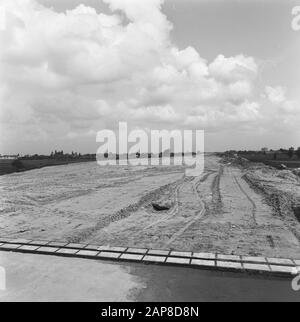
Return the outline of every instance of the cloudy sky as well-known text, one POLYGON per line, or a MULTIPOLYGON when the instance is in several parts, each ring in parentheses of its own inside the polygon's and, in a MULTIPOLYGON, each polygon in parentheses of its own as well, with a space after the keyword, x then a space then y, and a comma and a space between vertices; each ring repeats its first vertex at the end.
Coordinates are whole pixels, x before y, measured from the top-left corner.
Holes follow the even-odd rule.
POLYGON ((233 149, 258 149, 264 146, 274 148, 294 146, 300 146, 300 32, 291 30, 292 8, 300 2, 290 0, 101 0, 0 0, 1 18, 0 41, 0 153, 48 153, 55 149, 96 153, 96 132, 105 128, 116 128, 119 121, 127 121, 132 128, 163 129, 204 129, 206 133, 206 151, 219 151, 233 149))

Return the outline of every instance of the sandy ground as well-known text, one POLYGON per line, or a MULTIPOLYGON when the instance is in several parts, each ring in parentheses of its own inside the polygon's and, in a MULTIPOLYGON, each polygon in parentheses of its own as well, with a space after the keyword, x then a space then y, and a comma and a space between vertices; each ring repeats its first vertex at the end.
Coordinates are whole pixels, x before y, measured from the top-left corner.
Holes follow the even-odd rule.
POLYGON ((13 301, 95 301, 99 302, 106 301, 154 301, 158 302, 165 301, 175 302, 226 301, 300 301, 300 293, 292 291, 290 279, 263 278, 241 274, 204 271, 198 269, 129 263, 118 264, 114 263, 82 259, 66 258, 51 256, 0 252, 0 265, 6 269, 6 290, 0 290, 0 302, 13 301))
POLYGON ((0 252, 0 266, 4 267, 6 272, 6 290, 0 290, 0 302, 9 301, 100 301, 133 301, 136 292, 145 285, 134 276, 130 274, 130 267, 83 259, 77 259, 63 258, 41 255, 21 254, 0 252))
POLYGON ((106 168, 98 166, 94 163, 86 163, 46 168, 15 174, 0 176, 0 235, 15 237, 21 236, 25 238, 54 239, 76 241, 84 241, 87 236, 91 236, 96 231, 100 230, 111 222, 127 216, 147 200, 158 190, 162 187, 180 179, 183 175, 183 171, 175 168, 169 169, 161 169, 149 167, 110 167, 106 168))
POLYGON ((206 155, 204 173, 197 178, 183 177, 183 169, 174 167, 104 168, 93 165, 82 164, 37 170, 26 173, 9 175, 0 178, 1 203, 0 214, 1 235, 15 237, 64 240, 118 246, 128 246, 197 251, 211 251, 230 254, 275 256, 300 258, 300 225, 295 216, 282 203, 281 197, 274 198, 275 194, 288 196, 292 193, 294 199, 300 198, 299 182, 292 176, 262 165, 258 166, 246 166, 222 160, 214 155, 206 155), (158 200, 172 201, 173 207, 168 211, 155 211, 150 202, 158 200))

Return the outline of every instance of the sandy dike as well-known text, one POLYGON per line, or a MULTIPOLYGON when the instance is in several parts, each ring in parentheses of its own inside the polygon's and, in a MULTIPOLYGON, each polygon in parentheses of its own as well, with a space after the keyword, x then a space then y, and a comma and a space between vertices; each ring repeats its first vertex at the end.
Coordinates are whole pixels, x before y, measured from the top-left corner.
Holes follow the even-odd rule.
POLYGON ((144 167, 134 168, 101 168, 94 164, 80 164, 35 170, 31 172, 4 176, 0 178, 1 207, 0 212, 0 234, 5 236, 40 239, 54 239, 117 246, 129 246, 197 251, 211 251, 232 254, 242 254, 300 258, 300 225, 291 209, 300 197, 299 179, 289 171, 282 172, 263 165, 251 164, 242 164, 233 160, 222 160, 214 155, 206 155, 205 172, 198 178, 183 178, 183 169, 171 167, 167 168, 144 167), (165 199, 174 205, 169 211, 155 211, 150 203, 159 199, 165 199))

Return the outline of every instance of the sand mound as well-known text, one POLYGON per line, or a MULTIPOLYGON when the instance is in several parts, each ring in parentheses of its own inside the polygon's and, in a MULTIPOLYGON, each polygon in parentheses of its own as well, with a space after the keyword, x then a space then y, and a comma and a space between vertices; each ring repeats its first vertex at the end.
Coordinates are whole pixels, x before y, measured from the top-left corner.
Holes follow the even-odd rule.
POLYGON ((285 180, 290 180, 288 181, 293 182, 297 183, 299 179, 298 178, 292 171, 287 170, 284 170, 280 171, 277 175, 277 177, 281 178, 285 180))
POLYGON ((300 177, 300 168, 299 168, 292 170, 293 174, 299 177, 300 177))

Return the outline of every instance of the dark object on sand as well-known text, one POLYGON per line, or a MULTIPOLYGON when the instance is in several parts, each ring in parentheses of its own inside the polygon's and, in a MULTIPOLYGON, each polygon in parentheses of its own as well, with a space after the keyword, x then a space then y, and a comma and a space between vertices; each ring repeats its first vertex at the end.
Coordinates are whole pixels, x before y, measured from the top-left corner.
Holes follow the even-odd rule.
POLYGON ((170 201, 161 201, 159 202, 152 202, 152 205, 154 209, 158 211, 169 210, 172 206, 172 205, 170 201))
POLYGON ((281 164, 278 168, 278 169, 283 170, 287 169, 287 166, 283 164, 281 164))

